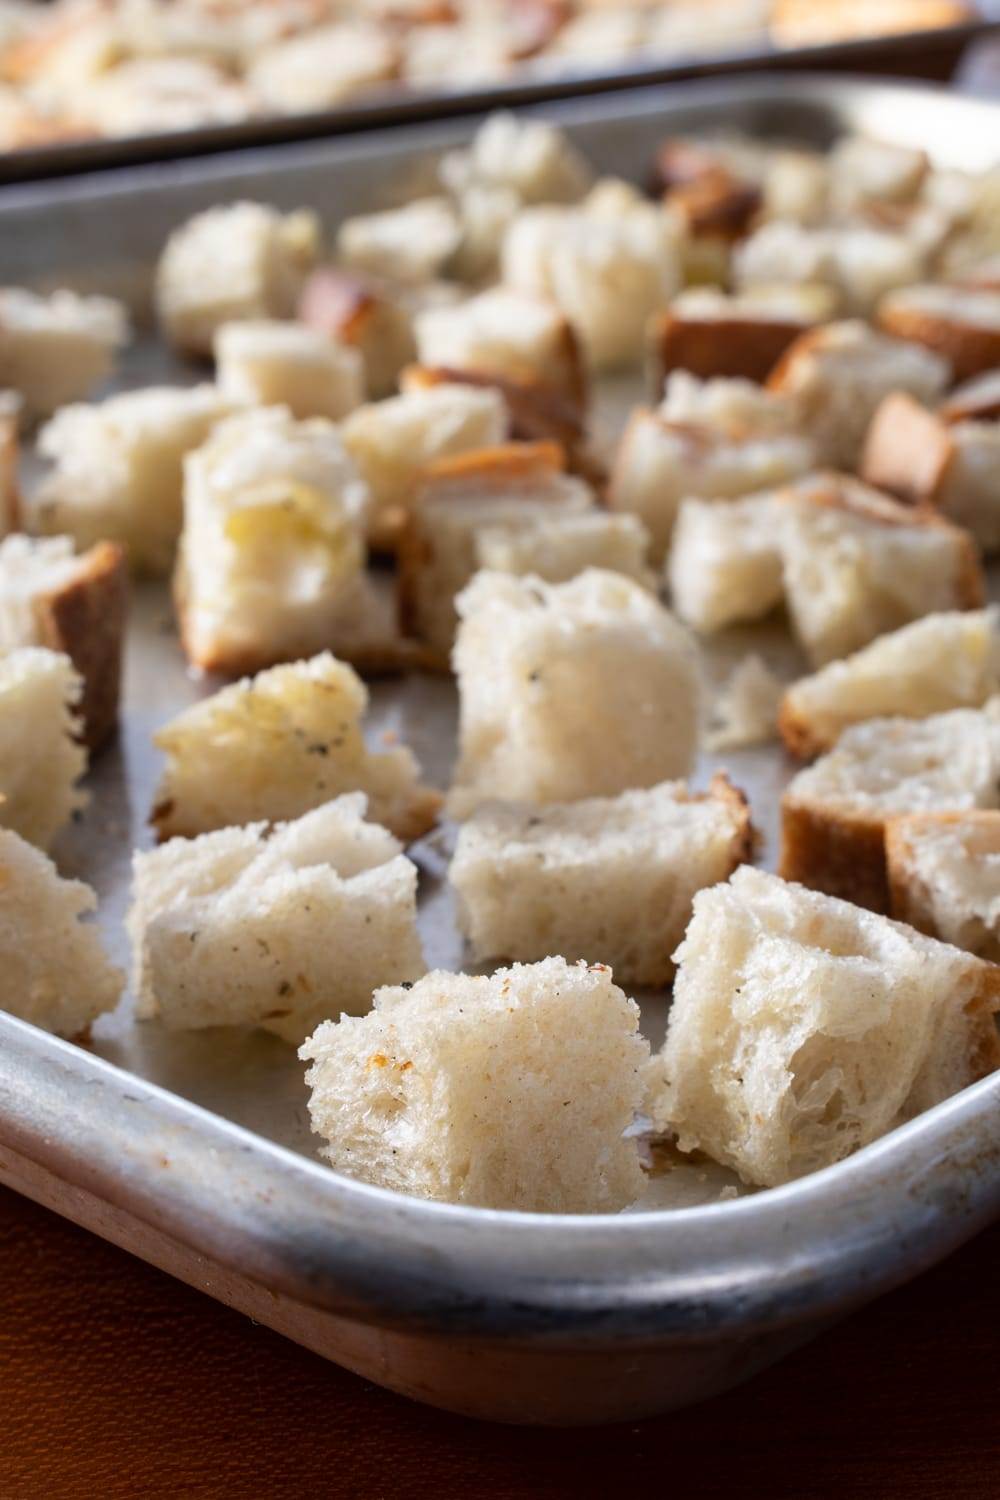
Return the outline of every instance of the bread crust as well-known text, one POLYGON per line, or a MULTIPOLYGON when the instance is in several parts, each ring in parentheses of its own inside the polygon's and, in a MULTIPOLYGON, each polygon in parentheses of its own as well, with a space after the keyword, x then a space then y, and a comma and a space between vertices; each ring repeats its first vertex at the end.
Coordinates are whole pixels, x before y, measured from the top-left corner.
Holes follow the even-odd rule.
POLYGON ((84 727, 83 741, 92 752, 101 747, 117 728, 121 671, 127 616, 128 594, 128 569, 124 550, 118 543, 100 542, 80 557, 72 577, 55 589, 38 596, 33 604, 40 644, 69 656, 84 682, 80 711, 84 727))
POLYGON ((811 760, 831 747, 831 743, 824 737, 815 733, 808 719, 796 711, 791 695, 787 692, 782 695, 777 721, 779 735, 787 751, 798 760, 805 761, 811 760))
POLYGON ((682 138, 668 138, 658 148, 654 170, 654 187, 662 193, 668 207, 678 210, 691 234, 717 236, 729 242, 745 233, 762 203, 762 193, 757 184, 739 179, 709 146, 682 138))
POLYGON ((891 297, 878 309, 877 324, 884 332, 896 337, 921 344, 947 359, 951 365, 954 379, 960 381, 1000 365, 1000 329, 977 326, 973 323, 919 306, 908 306, 898 297, 891 297))
POLYGON ((765 384, 773 369, 789 348, 806 331, 802 322, 774 317, 699 317, 669 309, 654 318, 651 331, 651 350, 658 372, 664 377, 674 370, 683 369, 705 379, 719 376, 743 378, 765 384))
POLYGON ((983 421, 1000 419, 1000 371, 994 371, 972 380, 952 390, 939 409, 939 414, 946 423, 955 423, 968 420, 983 421))
POLYGON ((862 456, 860 473, 863 480, 911 505, 935 504, 939 497, 956 454, 956 445, 945 423, 906 393, 896 392, 886 397, 877 410, 868 431, 862 456))
POLYGON ((778 872, 785 879, 851 902, 883 915, 888 914, 890 905, 885 845, 885 820, 879 817, 834 813, 818 802, 797 801, 786 793, 782 800, 781 842, 778 872))
MULTIPOLYGON (((386 826, 404 844, 410 844, 425 836, 436 826, 444 803, 443 794, 432 788, 418 785, 414 788, 408 804, 398 812, 386 826)), ((158 844, 176 837, 195 838, 206 831, 203 825, 187 821, 181 816, 177 816, 175 798, 167 797, 155 802, 149 814, 149 824, 153 829, 158 844)))
POLYGON ((743 790, 731 781, 728 772, 721 771, 713 774, 706 792, 695 796, 692 800, 712 800, 726 805, 732 813, 736 822, 736 831, 734 835, 732 848, 733 860, 732 869, 752 861, 758 836, 758 832, 753 824, 749 799, 743 790))
POLYGON ((20 519, 20 493, 18 481, 19 442, 17 416, 14 412, 0 411, 0 537, 19 529, 20 519))

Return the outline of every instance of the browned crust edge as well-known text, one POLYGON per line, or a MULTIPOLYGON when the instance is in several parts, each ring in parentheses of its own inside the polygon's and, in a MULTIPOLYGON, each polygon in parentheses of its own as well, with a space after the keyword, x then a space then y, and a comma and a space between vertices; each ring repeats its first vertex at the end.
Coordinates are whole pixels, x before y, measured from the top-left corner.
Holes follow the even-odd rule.
POLYGON ((878 407, 867 432, 859 470, 861 479, 911 505, 936 504, 955 458, 956 446, 948 427, 942 419, 906 393, 895 392, 885 398, 878 407))
POLYGON ((651 346, 656 369, 662 378, 679 369, 686 370, 701 378, 736 377, 764 383, 789 348, 808 329, 804 323, 778 319, 738 317, 700 318, 669 310, 654 318, 651 330, 651 346))
POLYGON ((100 542, 79 558, 73 577, 57 589, 38 597, 33 605, 41 643, 68 655, 84 681, 80 710, 84 726, 84 743, 94 752, 111 736, 117 726, 129 587, 125 550, 115 542, 100 542))
POLYGON ((1000 330, 981 327, 920 308, 893 303, 891 298, 879 308, 877 316, 878 327, 890 335, 920 344, 947 359, 951 365, 954 379, 959 381, 983 372, 1000 364, 1000 330))
POLYGON ((878 817, 851 816, 829 811, 821 804, 800 802, 786 794, 782 801, 781 842, 778 871, 783 878, 885 915, 890 907, 885 848, 885 821, 878 817))

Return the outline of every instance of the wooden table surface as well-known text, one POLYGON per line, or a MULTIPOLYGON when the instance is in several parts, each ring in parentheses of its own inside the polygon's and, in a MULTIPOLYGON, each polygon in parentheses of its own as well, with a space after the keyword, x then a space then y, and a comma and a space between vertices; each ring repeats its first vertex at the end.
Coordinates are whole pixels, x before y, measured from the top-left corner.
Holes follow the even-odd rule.
POLYGON ((493 1427, 421 1408, 345 1373, 28 1202, 0 1188, 0 1500, 370 1500, 462 1500, 630 1495, 721 1500, 995 1500, 1000 1494, 1000 1224, 914 1284, 889 1295, 742 1388, 699 1408, 639 1424, 568 1433, 493 1427))

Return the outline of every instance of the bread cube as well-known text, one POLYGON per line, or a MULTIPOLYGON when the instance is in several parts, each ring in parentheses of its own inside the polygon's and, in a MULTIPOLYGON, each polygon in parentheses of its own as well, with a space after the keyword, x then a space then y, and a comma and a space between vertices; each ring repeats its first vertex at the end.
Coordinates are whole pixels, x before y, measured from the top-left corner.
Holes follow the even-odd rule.
POLYGON ((70 538, 33 539, 16 533, 0 543, 0 650, 38 646, 67 655, 84 683, 79 706, 87 748, 98 749, 116 727, 127 604, 127 575, 123 550, 115 543, 99 543, 81 556, 75 556, 70 538))
POLYGON ((459 924, 476 962, 499 958, 532 962, 556 953, 570 960, 607 961, 622 983, 657 986, 670 982, 674 971, 672 956, 687 924, 695 891, 727 878, 737 864, 751 856, 752 830, 746 801, 724 776, 717 776, 706 793, 692 795, 684 782, 664 782, 652 788, 544 807, 501 802, 485 802, 462 827, 448 875, 456 894, 459 924))
POLYGON ((20 523, 21 503, 18 469, 19 460, 18 419, 20 408, 20 399, 13 393, 0 393, 0 538, 17 529, 20 523))
POLYGON ((546 121, 519 117, 512 113, 503 111, 491 114, 476 131, 468 148, 445 153, 438 168, 442 182, 449 192, 458 194, 472 186, 500 187, 512 191, 522 204, 576 202, 586 193, 591 181, 591 170, 585 158, 563 131, 546 121))
POLYGON ((569 965, 559 957, 533 965, 516 965, 484 978, 433 971, 409 988, 381 988, 368 1015, 326 1021, 301 1048, 299 1056, 312 1064, 306 1075, 313 1131, 327 1142, 322 1151, 336 1171, 418 1197, 482 1207, 553 1213, 613 1212, 628 1206, 641 1192, 643 1177, 635 1141, 624 1137, 639 1104, 648 1045, 638 1033, 638 1007, 617 988, 607 965, 569 965))
POLYGON ((897 717, 872 719, 845 729, 832 750, 793 778, 782 800, 781 874, 883 913, 889 909, 884 828, 889 817, 919 811, 952 811, 1000 807, 1000 700, 993 698, 982 709, 962 708, 916 720, 897 717))
POLYGON ((886 848, 892 916, 925 933, 995 964, 1000 960, 1000 810, 972 811, 949 813, 916 813, 888 820, 886 827, 886 848))
POLYGON ((575 404, 582 405, 586 392, 586 379, 577 342, 571 326, 558 308, 541 297, 498 286, 455 306, 431 307, 416 316, 415 329, 418 357, 424 365, 491 373, 522 381, 532 381, 556 391, 575 404))
POLYGON ((362 358, 366 392, 370 398, 381 398, 395 392, 401 370, 416 354, 412 311, 400 289, 378 278, 336 267, 322 267, 310 275, 303 289, 298 306, 298 318, 310 328, 341 344, 356 349, 362 358))
POLYGON ((819 671, 794 683, 785 693, 781 705, 780 730, 787 749, 801 758, 810 758, 832 747, 846 727, 876 717, 924 718, 959 707, 979 707, 1000 691, 1000 606, 982 610, 934 613, 880 637, 846 659, 829 663, 819 671))
POLYGON ((969 10, 966 0, 880 0, 874 5, 871 0, 775 0, 770 19, 772 36, 780 48, 803 48, 876 37, 883 40, 893 35, 963 25, 969 21, 969 10))
POLYGON ((962 380, 1000 366, 1000 289, 969 289, 936 284, 906 285, 882 298, 878 306, 878 324, 886 332, 898 338, 912 340, 947 360, 956 380, 962 380))
POLYGON ((96 908, 95 892, 83 882, 61 878, 50 858, 9 828, 0 828, 0 1009, 47 1030, 71 1039, 85 1036, 99 1014, 115 1009, 123 987, 124 975, 108 961, 95 925, 80 919, 96 908))
POLYGON ((811 227, 777 219, 765 223, 734 249, 733 278, 738 291, 779 281, 828 286, 839 294, 845 315, 866 318, 887 293, 921 279, 926 258, 920 245, 904 233, 857 224, 811 227))
POLYGON ((545 444, 510 444, 504 447, 483 449, 440 461, 429 469, 416 497, 400 540, 398 585, 400 622, 405 633, 426 643, 439 663, 446 667, 457 624, 455 600, 478 568, 477 539, 482 528, 504 524, 516 529, 535 520, 586 513, 595 502, 585 483, 562 473, 560 450, 545 444))
POLYGON ((788 395, 796 403, 804 429, 812 437, 820 463, 849 471, 857 468, 870 422, 883 399, 894 392, 904 392, 927 405, 936 404, 949 380, 948 366, 940 357, 914 344, 880 334, 858 319, 822 326, 803 335, 791 345, 768 379, 769 389, 788 395))
POLYGON ((462 223, 456 208, 448 198, 428 197, 415 200, 401 207, 349 218, 342 223, 337 238, 337 254, 342 265, 350 270, 418 285, 446 275, 461 245, 462 223))
POLYGON ((651 1063, 649 1111, 657 1128, 675 1133, 681 1151, 705 1151, 751 1184, 771 1188, 833 1164, 964 1088, 1000 1065, 1000 1045, 994 1016, 1000 1002, 1000 969, 849 903, 814 893, 745 865, 727 883, 699 893, 684 941, 676 954, 678 970, 665 1045, 651 1063))
POLYGON ((918 194, 928 173, 929 161, 927 152, 857 135, 847 135, 836 143, 829 157, 831 210, 838 215, 849 216, 871 203, 877 205, 910 203, 918 194))
POLYGON ((495 389, 446 383, 427 390, 411 390, 402 395, 362 407, 350 415, 342 426, 343 442, 369 489, 368 535, 373 547, 395 548, 425 469, 439 459, 503 443, 507 433, 507 415, 502 395, 495 389))
POLYGON ((948 422, 1000 420, 1000 367, 972 377, 952 389, 939 408, 940 415, 948 422))
POLYGON ((728 377, 763 382, 781 356, 800 334, 835 315, 837 304, 834 293, 824 286, 781 285, 753 287, 735 295, 713 287, 694 287, 679 294, 666 311, 654 317, 650 331, 650 345, 658 378, 681 369, 701 378, 728 377))
POLYGON ((32 528, 50 535, 70 535, 81 550, 107 539, 121 543, 134 570, 159 576, 170 571, 182 525, 183 458, 204 441, 215 425, 235 407, 215 386, 204 384, 192 388, 150 387, 111 397, 97 404, 67 406, 40 432, 39 451, 53 466, 38 486, 28 512, 32 528))
POLYGON ((492 523, 475 530, 475 557, 477 568, 523 576, 531 574, 550 583, 565 582, 591 567, 622 574, 650 589, 656 589, 655 575, 648 566, 649 534, 637 517, 629 514, 613 514, 599 508, 578 511, 559 508, 557 513, 546 512, 529 521, 522 518, 492 523))
POLYGON ((296 113, 332 110, 352 100, 369 88, 392 79, 398 65, 397 48, 393 37, 373 21, 357 19, 310 27, 301 34, 282 38, 256 53, 246 75, 251 92, 267 112, 296 113))
POLYGON ((235 675, 330 649, 363 666, 391 666, 396 655, 391 620, 380 616, 379 603, 365 572, 364 525, 368 493, 333 425, 321 418, 297 423, 283 408, 268 408, 229 419, 187 459, 185 469, 185 518, 174 583, 182 643, 191 663, 203 670, 235 675))
POLYGON ((8 828, 45 850, 72 815, 86 804, 87 798, 75 785, 86 770, 86 755, 76 738, 80 723, 75 712, 84 684, 67 656, 37 646, 0 652, 0 817, 0 827, 8 828))
POLYGON ((418 838, 435 824, 441 798, 420 782, 420 770, 411 751, 401 746, 383 751, 369 751, 360 728, 369 695, 352 668, 325 653, 312 659, 276 667, 230 686, 180 713, 154 736, 154 743, 168 756, 151 817, 160 840, 264 820, 270 822, 293 819, 345 792, 366 792, 371 820, 388 828, 405 843, 418 838))
POLYGON ((216 331, 230 321, 292 317, 306 277, 318 258, 320 235, 318 218, 306 209, 283 215, 273 207, 251 202, 240 202, 212 208, 194 216, 170 235, 157 267, 155 292, 158 317, 166 340, 187 355, 209 356, 216 331))
POLYGON ((642 357, 646 324, 651 315, 665 307, 677 289, 681 275, 677 224, 663 208, 648 202, 623 184, 599 184, 579 207, 534 207, 520 214, 505 234, 501 257, 502 279, 512 288, 550 298, 560 308, 580 340, 589 364, 597 371, 635 363, 642 357))
POLYGON ((459 760, 448 810, 465 817, 483 800, 494 799, 532 803, 567 802, 644 787, 688 774, 696 751, 701 707, 701 685, 697 648, 676 619, 636 582, 594 568, 561 585, 481 571, 457 600, 461 623, 452 659, 460 694, 459 760))
POLYGON ((723 502, 688 499, 681 503, 667 566, 667 576, 673 608, 687 625, 708 634, 732 624, 763 618, 782 602, 784 595, 779 525, 781 512, 777 498, 772 491, 723 502))
POLYGON ((704 499, 728 499, 761 491, 807 473, 814 465, 814 449, 809 439, 793 431, 794 410, 787 400, 741 380, 718 379, 702 382, 686 373, 676 372, 668 378, 665 400, 658 409, 638 408, 631 415, 614 461, 608 498, 611 508, 637 514, 650 531, 653 561, 661 563, 667 552, 680 504, 688 495, 704 499))
POLYGON ((117 350, 128 341, 128 319, 122 304, 102 296, 80 296, 66 289, 45 295, 21 288, 0 288, 0 388, 17 392, 21 399, 23 416, 29 423, 45 417, 66 403, 81 399, 110 374, 117 350))
POLYGON ((215 333, 214 350, 220 391, 237 405, 286 406, 296 418, 321 417, 339 420, 364 402, 364 368, 361 353, 348 345, 342 344, 302 324, 274 321, 244 321, 224 325, 215 333))
POLYGON ((141 1017, 158 1017, 171 1030, 227 1025, 259 1026, 297 1044, 330 1015, 365 1013, 378 985, 416 980, 426 970, 416 924, 417 871, 390 832, 364 820, 366 797, 359 793, 335 798, 265 836, 265 824, 219 830, 193 839, 174 839, 153 851, 134 855, 133 903, 127 920, 135 958, 134 987, 141 1017))

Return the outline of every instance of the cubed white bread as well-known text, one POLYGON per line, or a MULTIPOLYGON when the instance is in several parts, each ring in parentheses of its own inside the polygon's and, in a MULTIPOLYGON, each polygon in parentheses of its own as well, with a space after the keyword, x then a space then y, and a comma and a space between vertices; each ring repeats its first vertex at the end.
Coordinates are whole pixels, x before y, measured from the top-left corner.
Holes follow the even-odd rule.
POLYGON ((950 428, 954 447, 953 457, 945 472, 934 501, 940 512, 957 525, 967 528, 984 552, 995 555, 1000 549, 1000 423, 993 421, 959 421, 950 428))
POLYGON ((778 497, 784 593, 792 625, 814 667, 847 655, 880 636, 928 613, 980 607, 985 601, 985 584, 977 550, 968 533, 932 512, 905 506, 851 477, 830 472, 816 474, 783 491, 778 497))
POLYGON ((768 151, 762 180, 763 198, 761 216, 763 220, 785 220, 804 225, 813 225, 822 221, 827 215, 829 192, 829 157, 827 153, 797 148, 776 147, 768 151))
POLYGON ((771 34, 781 48, 796 48, 856 41, 864 38, 883 39, 897 34, 962 25, 969 21, 969 7, 965 0, 879 0, 874 4, 869 0, 774 0, 770 14, 771 34))
POLYGON ((76 738, 80 725, 76 712, 84 684, 67 656, 37 646, 0 652, 0 826, 8 828, 45 850, 72 815, 86 804, 87 797, 76 785, 86 770, 87 756, 76 738))
MULTIPOLYGON (((232 124, 247 119, 256 105, 247 87, 207 59, 190 56, 138 56, 115 62, 111 67, 87 79, 73 94, 72 102, 79 133, 120 138, 232 124)), ((124 47, 129 48, 130 38, 124 40, 124 47)), ((138 6, 130 14, 140 14, 138 6)))
POLYGON ((830 206, 833 213, 848 216, 869 204, 904 204, 914 201, 930 169, 927 153, 917 148, 907 147, 858 135, 847 135, 837 142, 828 159, 830 178, 830 206))
POLYGON ((848 726, 876 717, 924 718, 959 707, 979 707, 1000 691, 1000 606, 980 610, 934 613, 881 637, 844 660, 834 661, 788 688, 781 702, 780 731, 788 750, 804 759, 830 749, 848 726))
POLYGON ((418 285, 446 275, 462 241, 462 223, 455 205, 446 197, 429 197, 415 200, 401 207, 349 218, 340 226, 336 243, 338 258, 345 268, 418 285))
POLYGON ((364 361, 359 351, 301 323, 274 321, 248 321, 225 324, 215 334, 214 345, 218 385, 222 394, 238 405, 265 406, 278 405, 287 407, 296 418, 325 417, 338 421, 364 402, 364 361))
POLYGON ((824 286, 782 284, 754 287, 740 293, 727 293, 715 287, 693 287, 676 297, 665 312, 654 316, 648 336, 657 377, 682 369, 702 378, 734 377, 763 382, 781 355, 802 332, 833 317, 838 309, 836 295, 824 286))
POLYGON ((940 414, 947 422, 1000 420, 1000 367, 986 371, 963 382, 952 389, 939 408, 940 414))
POLYGON ((638 1197, 644 1182, 635 1139, 625 1137, 642 1097, 642 1075, 650 1049, 638 1031, 639 1010, 613 982, 607 966, 569 965, 559 957, 533 965, 515 965, 486 978, 431 972, 410 988, 382 988, 367 1016, 326 1021, 302 1047, 299 1056, 312 1064, 306 1075, 313 1131, 326 1141, 323 1151, 335 1171, 418 1197, 482 1207, 554 1213, 615 1212, 638 1197))
POLYGON ((878 324, 887 333, 925 346, 947 360, 957 381, 1000 366, 1000 289, 971 289, 935 284, 906 285, 885 296, 878 304, 878 324))
POLYGON ((996 964, 1000 958, 1000 810, 973 811, 950 813, 918 813, 889 820, 886 826, 886 847, 892 916, 928 934, 996 964))
POLYGON ((585 482, 562 473, 562 453, 551 444, 509 444, 502 447, 477 450, 438 462, 426 471, 399 542, 398 598, 401 625, 405 633, 426 643, 441 666, 446 667, 457 625, 455 601, 478 568, 477 537, 483 527, 501 524, 514 528, 542 519, 582 514, 594 506, 594 496, 585 482))
POLYGON ((788 402, 740 379, 714 379, 703 383, 683 372, 676 372, 668 378, 666 399, 658 409, 638 408, 631 415, 613 464, 607 503, 614 509, 638 515, 650 531, 653 562, 659 563, 666 556, 681 503, 689 495, 707 500, 727 500, 768 489, 809 472, 816 462, 811 439, 792 431, 793 411, 788 402))
POLYGON ((310 27, 302 33, 281 38, 255 53, 246 73, 247 82, 258 106, 268 111, 290 114, 334 109, 376 85, 392 79, 398 66, 398 46, 390 31, 363 16, 310 27))
POLYGON ((681 503, 667 565, 667 576, 673 608, 685 623, 706 634, 729 625, 765 617, 782 602, 784 595, 779 521, 781 512, 775 492, 766 492, 724 502, 687 499, 681 503))
POLYGON ((445 383, 426 390, 411 390, 402 395, 361 407, 349 416, 342 426, 342 439, 369 489, 368 535, 372 545, 381 548, 395 547, 424 471, 438 459, 500 444, 506 439, 508 420, 503 397, 497 389, 445 383))
POLYGON ((727 878, 738 863, 751 857, 753 836, 747 802, 724 776, 717 776, 706 794, 691 794, 685 782, 666 782, 651 788, 545 807, 499 802, 485 802, 461 828, 448 878, 456 894, 458 923, 476 962, 499 958, 529 962, 557 954, 571 961, 607 962, 622 983, 659 986, 669 982, 674 972, 672 956, 688 922, 695 891, 727 878))
POLYGON ((0 288, 0 388, 17 392, 21 399, 23 417, 29 422, 44 418, 64 404, 83 398, 110 374, 117 350, 128 341, 128 321, 124 307, 114 299, 98 296, 81 296, 65 289, 46 295, 20 288, 0 288))
POLYGON ((705 739, 705 748, 714 752, 757 745, 776 739, 778 735, 778 716, 784 689, 782 682, 759 655, 749 652, 737 664, 713 696, 705 739))
POLYGON ((774 219, 763 224, 735 249, 733 257, 733 279, 738 290, 778 281, 821 284, 833 288, 840 296, 844 313, 854 316, 867 317, 886 294, 919 280, 924 270, 925 258, 921 247, 903 233, 857 224, 838 226, 806 227, 793 222, 774 219))
POLYGON ((115 540, 125 547, 131 566, 138 571, 161 576, 171 569, 182 523, 183 462, 186 454, 201 444, 217 423, 234 411, 234 404, 212 384, 188 388, 150 387, 111 397, 99 403, 72 405, 61 410, 39 435, 39 452, 53 464, 39 484, 27 510, 31 528, 50 535, 70 534, 79 548, 87 548, 102 540, 115 540))
POLYGON ((19 477, 20 446, 18 436, 18 421, 22 403, 15 393, 0 392, 0 538, 15 530, 20 525, 21 503, 19 477))
POLYGON ((345 792, 364 791, 372 819, 408 843, 434 826, 441 797, 420 782, 420 769, 410 749, 403 747, 371 752, 365 745, 361 724, 367 705, 367 690, 352 668, 325 653, 309 660, 276 667, 226 688, 177 715, 154 736, 155 745, 167 755, 167 764, 156 793, 152 819, 160 839, 197 834, 260 820, 273 822, 295 818, 345 792))
POLYGON ((83 882, 61 878, 50 858, 9 828, 0 828, 0 1009, 47 1030, 72 1039, 86 1034, 95 1018, 117 1006, 125 976, 107 960, 96 926, 83 919, 98 905, 94 891, 83 882))
POLYGON ((1000 969, 897 923, 743 865, 728 882, 696 895, 693 918, 677 955, 678 970, 665 1045, 650 1065, 648 1110, 657 1128, 675 1135, 681 1151, 703 1151, 756 1186, 773 1187, 833 1164, 967 1086, 1000 1065, 1000 1045, 994 1017, 1000 1001, 1000 969))
POLYGON ((319 219, 307 209, 287 214, 256 202, 240 202, 208 209, 182 224, 169 238, 157 266, 155 292, 158 317, 168 343, 187 354, 209 356, 216 330, 230 321, 292 317, 306 277, 318 258, 320 243, 319 219))
POLYGON ((507 188, 524 204, 574 202, 584 195, 591 183, 592 173, 586 159, 562 130, 546 121, 521 118, 510 112, 498 112, 489 116, 477 130, 466 150, 446 152, 439 166, 441 181, 450 193, 460 193, 473 185, 507 188))
POLYGON ((962 708, 918 720, 897 717, 872 719, 845 729, 832 750, 794 777, 782 799, 781 873, 806 885, 841 896, 878 911, 889 910, 884 829, 889 817, 919 811, 952 811, 1000 807, 1000 699, 993 698, 982 709, 962 708))
POLYGON ((170 1030, 238 1025, 259 1026, 297 1044, 330 1015, 365 1013, 376 987, 416 980, 426 969, 416 925, 417 870, 388 831, 364 820, 366 797, 358 792, 327 802, 295 821, 277 826, 268 838, 261 823, 171 841, 150 852, 133 856, 133 900, 127 923, 134 951, 134 988, 141 1017, 158 1017, 170 1030))
POLYGON ((542 514, 530 521, 518 520, 489 524, 477 530, 475 538, 476 565, 483 569, 520 575, 533 574, 550 583, 562 583, 591 567, 622 574, 651 589, 656 587, 656 576, 648 565, 649 533, 640 520, 631 514, 614 514, 599 508, 571 512, 560 509, 559 514, 542 514))
POLYGON ((701 677, 696 645, 678 622, 641 584, 594 568, 561 585, 481 571, 457 599, 461 624, 452 658, 460 693, 459 759, 449 806, 455 817, 467 816, 481 801, 495 799, 536 803, 565 802, 617 793, 689 774, 697 745, 701 708, 701 677))
POLYGON ((578 335, 589 364, 597 371, 636 363, 643 357, 645 327, 651 315, 665 307, 680 283, 679 231, 668 211, 643 199, 624 184, 600 183, 579 207, 535 207, 520 214, 505 234, 501 258, 502 280, 521 291, 551 297, 578 335))
POLYGON ((577 405, 584 402, 587 382, 576 337, 567 319, 555 305, 537 295, 499 285, 457 305, 430 308, 416 315, 415 329, 418 357, 424 365, 492 373, 519 381, 534 381, 558 391, 577 405))
POLYGON ((202 447, 187 457, 185 468, 185 517, 174 583, 182 643, 193 666, 233 676, 330 649, 361 666, 390 666, 397 652, 390 619, 385 618, 365 570, 364 528, 368 493, 333 424, 320 417, 297 423, 284 408, 266 408, 239 415, 220 425, 202 447))
POLYGON ((400 372, 415 356, 416 348, 412 325, 414 314, 400 288, 378 278, 337 267, 325 266, 312 272, 305 284, 298 305, 298 319, 315 331, 357 350, 363 361, 366 394, 375 400, 395 392, 400 372))
POLYGON ((870 422, 883 399, 894 392, 904 392, 930 407, 937 403, 949 381, 949 367, 943 359, 920 346, 881 334, 857 319, 814 328, 790 346, 768 379, 770 389, 789 395, 797 404, 803 429, 813 438, 820 462, 848 470, 857 468, 870 422))
POLYGON ((127 573, 123 550, 115 543, 99 543, 85 553, 76 557, 70 537, 35 539, 15 533, 0 543, 0 650, 39 646, 67 655, 84 681, 79 707, 86 745, 92 750, 99 747, 116 727, 127 607, 127 573))

